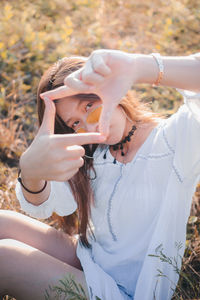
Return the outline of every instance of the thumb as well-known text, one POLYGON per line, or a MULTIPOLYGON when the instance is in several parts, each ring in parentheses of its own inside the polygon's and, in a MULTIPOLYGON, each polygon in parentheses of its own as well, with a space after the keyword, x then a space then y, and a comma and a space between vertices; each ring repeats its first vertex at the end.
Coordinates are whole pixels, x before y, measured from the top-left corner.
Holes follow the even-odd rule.
POLYGON ((99 129, 100 133, 106 136, 110 135, 109 134, 109 129, 111 118, 115 108, 115 106, 108 106, 108 103, 106 106, 106 102, 105 104, 103 104, 102 112, 100 118, 99 125, 99 129))
POLYGON ((55 118, 56 109, 55 106, 54 102, 49 99, 50 98, 44 97, 45 109, 44 111, 43 120, 38 133, 41 134, 54 134, 55 118))

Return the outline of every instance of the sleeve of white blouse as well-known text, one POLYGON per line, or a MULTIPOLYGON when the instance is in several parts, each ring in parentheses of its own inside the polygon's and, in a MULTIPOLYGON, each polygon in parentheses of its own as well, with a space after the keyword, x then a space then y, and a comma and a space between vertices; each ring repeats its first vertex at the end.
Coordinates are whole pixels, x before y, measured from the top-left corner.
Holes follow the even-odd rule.
MULTIPOLYGON (((182 94, 184 98, 184 102, 193 115, 197 120, 200 120, 200 85, 199 87, 199 91, 198 93, 190 91, 178 89, 176 90, 178 91, 182 94)), ((200 61, 200 52, 195 54, 189 55, 200 61)), ((200 78, 200 73, 199 76, 200 78)))
MULTIPOLYGON (((183 175, 183 177, 189 177, 196 176, 200 178, 200 85, 199 88, 199 92, 194 92, 186 90, 176 89, 183 95, 184 104, 179 110, 176 117, 176 126, 175 130, 176 136, 176 143, 175 152, 174 163, 183 175)), ((193 54, 191 56, 200 61, 200 51, 199 53, 193 54)))
POLYGON ((164 128, 164 133, 167 145, 170 150, 174 155, 174 160, 173 162, 174 170, 179 178, 180 181, 182 181, 186 178, 198 178, 200 174, 200 93, 194 93, 189 91, 177 90, 182 94, 184 98, 184 104, 168 119, 164 128), (197 109, 193 111, 194 107, 193 105, 197 105, 197 109), (195 101, 195 104, 192 102, 195 101))
POLYGON ((51 191, 48 199, 40 205, 36 206, 27 201, 24 196, 19 182, 17 182, 16 187, 16 195, 19 201, 22 210, 24 211, 31 216, 37 218, 45 219, 50 217, 52 214, 54 212, 61 216, 64 216, 72 214, 77 208, 77 204, 71 191, 70 186, 68 182, 61 182, 51 181, 51 191))

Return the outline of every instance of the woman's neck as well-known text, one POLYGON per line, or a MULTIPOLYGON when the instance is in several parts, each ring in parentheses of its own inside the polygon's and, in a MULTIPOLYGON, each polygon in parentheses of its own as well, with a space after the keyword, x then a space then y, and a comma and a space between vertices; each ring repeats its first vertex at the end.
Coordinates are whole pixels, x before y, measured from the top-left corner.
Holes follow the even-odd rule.
POLYGON ((122 139, 123 140, 128 134, 132 128, 134 124, 137 128, 131 138, 129 143, 128 141, 124 144, 123 151, 125 154, 125 156, 121 156, 121 152, 120 149, 116 151, 113 150, 112 146, 110 147, 110 151, 113 156, 116 157, 117 160, 121 162, 126 162, 126 163, 132 160, 138 150, 142 145, 150 134, 153 129, 154 128, 158 125, 159 121, 154 121, 146 123, 134 123, 127 120, 127 121, 122 139))

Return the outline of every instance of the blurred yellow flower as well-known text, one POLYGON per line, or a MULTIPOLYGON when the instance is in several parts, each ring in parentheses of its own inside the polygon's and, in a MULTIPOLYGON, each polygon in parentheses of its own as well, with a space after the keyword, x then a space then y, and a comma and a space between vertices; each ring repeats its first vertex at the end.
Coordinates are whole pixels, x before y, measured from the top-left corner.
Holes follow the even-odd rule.
POLYGON ((26 35, 25 41, 31 43, 29 42, 33 42, 35 39, 36 35, 34 31, 31 32, 26 35))
POLYGON ((157 50, 160 50, 161 48, 162 47, 158 44, 155 45, 155 46, 157 50))
POLYGON ((8 43, 10 47, 14 45, 18 40, 19 39, 17 35, 15 34, 13 35, 12 35, 8 41, 8 43))
POLYGON ((12 6, 10 4, 6 4, 4 8, 4 19, 7 20, 11 19, 13 15, 12 6))
POLYGON ((65 18, 65 22, 68 27, 72 27, 73 25, 71 18, 68 16, 65 18))
POLYGON ((65 28, 64 31, 66 36, 70 36, 72 33, 73 32, 73 28, 65 28))
POLYGON ((7 51, 6 50, 0 53, 0 54, 2 58, 2 59, 6 59, 7 57, 7 51))
POLYGON ((37 45, 37 49, 40 51, 43 51, 45 47, 44 48, 44 44, 41 42, 40 41, 37 45))
POLYGON ((166 23, 169 27, 172 23, 172 22, 171 18, 167 18, 166 21, 166 23))
POLYGON ((78 5, 85 5, 89 4, 90 1, 88 0, 77 0, 76 3, 78 5))

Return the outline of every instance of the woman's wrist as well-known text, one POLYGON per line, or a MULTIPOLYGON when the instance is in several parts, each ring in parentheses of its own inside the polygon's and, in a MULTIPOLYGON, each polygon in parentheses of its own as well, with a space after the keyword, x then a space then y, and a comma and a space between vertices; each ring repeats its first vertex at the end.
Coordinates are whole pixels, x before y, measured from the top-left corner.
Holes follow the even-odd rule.
MULTIPOLYGON (((164 68, 164 72, 161 80, 159 83, 160 85, 165 86, 181 89, 189 90, 199 92, 200 90, 199 76, 200 72, 200 62, 192 56, 160 56, 163 63, 164 68)), ((153 84, 157 81, 159 74, 159 69, 158 64, 155 59, 151 54, 147 55, 143 54, 136 55, 136 61, 135 66, 137 74, 137 83, 142 83, 153 84)))
POLYGON ((45 180, 31 179, 30 179, 23 175, 23 172, 21 172, 21 179, 22 183, 26 188, 27 189, 33 192, 36 192, 42 189, 44 186, 46 182, 45 180))
POLYGON ((21 171, 21 185, 24 197, 25 197, 26 201, 36 206, 40 205, 48 199, 50 192, 50 182, 46 182, 45 180, 40 180, 30 179, 26 177, 23 173, 23 171, 21 171), (31 192, 27 191, 30 190, 31 192), (25 187, 25 188, 23 187, 24 185, 25 187), (40 191, 40 193, 37 192, 40 191))
POLYGON ((158 78, 159 70, 158 64, 157 64, 155 59, 152 55, 138 54, 135 58, 135 66, 137 74, 137 78, 136 83, 143 83, 154 84, 158 78))
POLYGON ((41 189, 44 185, 45 184, 45 180, 41 179, 34 175, 34 173, 29 163, 29 166, 27 162, 31 160, 26 160, 26 153, 23 153, 20 159, 20 173, 21 180, 24 186, 26 186, 26 188, 33 191, 37 191, 41 189))

